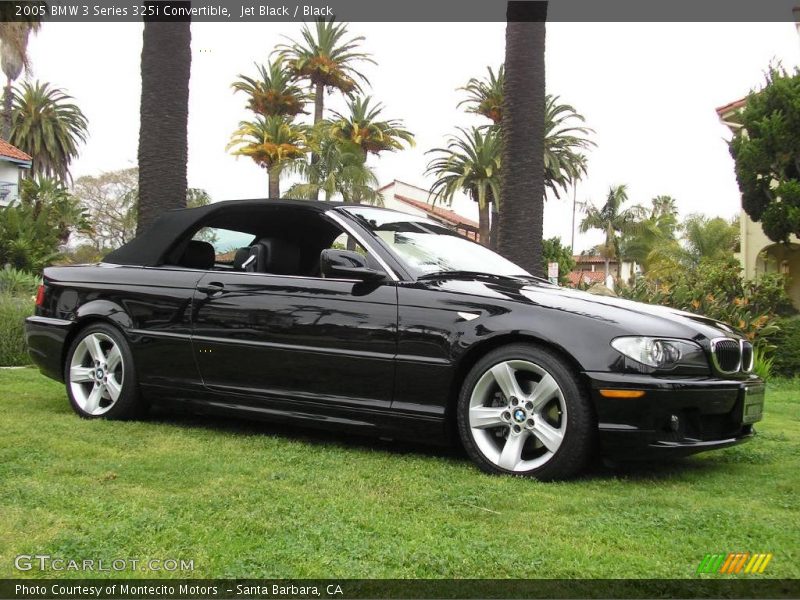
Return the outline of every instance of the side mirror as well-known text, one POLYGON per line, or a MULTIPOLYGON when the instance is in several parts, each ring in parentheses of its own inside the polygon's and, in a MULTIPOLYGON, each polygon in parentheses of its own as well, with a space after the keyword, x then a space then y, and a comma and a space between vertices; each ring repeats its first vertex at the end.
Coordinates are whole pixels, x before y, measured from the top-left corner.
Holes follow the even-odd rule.
POLYGON ((330 278, 355 279, 363 281, 376 281, 384 279, 387 275, 382 271, 369 267, 365 257, 358 253, 353 251, 333 249, 326 249, 321 252, 320 259, 320 269, 323 277, 330 278))

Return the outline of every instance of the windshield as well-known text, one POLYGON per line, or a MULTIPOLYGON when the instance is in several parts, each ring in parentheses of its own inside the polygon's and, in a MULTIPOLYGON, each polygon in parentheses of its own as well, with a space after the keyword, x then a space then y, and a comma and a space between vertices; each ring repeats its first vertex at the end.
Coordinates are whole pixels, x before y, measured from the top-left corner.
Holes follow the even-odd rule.
POLYGON ((459 235, 447 228, 431 220, 393 211, 367 207, 346 207, 349 213, 359 218, 363 224, 388 245, 400 262, 416 277, 434 273, 457 271, 464 271, 504 276, 530 276, 525 270, 490 250, 459 235))

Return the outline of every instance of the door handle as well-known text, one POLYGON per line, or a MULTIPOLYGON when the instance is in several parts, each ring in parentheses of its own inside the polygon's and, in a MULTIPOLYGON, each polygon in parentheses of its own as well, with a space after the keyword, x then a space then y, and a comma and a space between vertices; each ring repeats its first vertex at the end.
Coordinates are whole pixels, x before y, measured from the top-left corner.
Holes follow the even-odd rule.
POLYGON ((197 286, 197 290, 202 293, 204 293, 209 296, 216 295, 224 291, 224 284, 217 282, 209 282, 209 283, 197 286))

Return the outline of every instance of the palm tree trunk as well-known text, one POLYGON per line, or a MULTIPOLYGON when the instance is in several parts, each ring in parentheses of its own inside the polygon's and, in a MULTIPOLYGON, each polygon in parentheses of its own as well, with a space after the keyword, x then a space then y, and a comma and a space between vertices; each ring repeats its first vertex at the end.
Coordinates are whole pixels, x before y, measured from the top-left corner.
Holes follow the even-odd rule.
MULTIPOLYGON (((315 84, 314 99, 314 123, 315 125, 322 121, 324 112, 324 85, 320 83, 315 84)), ((312 152, 310 157, 311 165, 315 164, 320 160, 317 154, 312 152)), ((311 193, 310 200, 319 200, 319 189, 311 193)))
POLYGON ((508 1, 507 13, 505 74, 502 128, 503 142, 501 195, 498 252, 534 275, 544 276, 542 253, 544 185, 545 66, 545 24, 548 2, 532 2, 508 1))
POLYGON ((324 85, 320 83, 315 85, 314 104, 314 125, 318 124, 323 119, 324 103, 324 85))
POLYGON ((268 169, 268 197, 274 199, 280 198, 280 170, 279 166, 274 166, 268 169))
POLYGON ((191 34, 189 21, 158 22, 145 20, 141 61, 142 84, 140 114, 141 118, 138 155, 139 171, 139 195, 137 233, 167 210, 186 206, 187 182, 187 134, 189 81, 191 65, 191 34))
MULTIPOLYGON (((362 199, 360 194, 353 194, 349 201, 356 204, 361 204, 362 199)), ((365 149, 361 148, 361 152, 362 162, 366 169, 366 162, 368 158, 368 154, 365 149)))
POLYGON ((488 203, 484 203, 483 205, 479 205, 479 243, 487 247, 490 247, 490 219, 489 212, 490 208, 488 203))
POLYGON ((2 136, 0 136, 4 140, 9 141, 11 135, 12 117, 13 107, 12 82, 11 78, 7 78, 7 83, 4 89, 3 104, 3 113, 2 136))
POLYGON ((608 286, 608 280, 610 268, 610 261, 608 257, 605 257, 604 276, 604 280, 603 284, 604 286, 608 286))
POLYGON ((491 219, 489 239, 489 248, 493 250, 497 250, 498 238, 499 214, 498 207, 496 202, 491 202, 491 219))

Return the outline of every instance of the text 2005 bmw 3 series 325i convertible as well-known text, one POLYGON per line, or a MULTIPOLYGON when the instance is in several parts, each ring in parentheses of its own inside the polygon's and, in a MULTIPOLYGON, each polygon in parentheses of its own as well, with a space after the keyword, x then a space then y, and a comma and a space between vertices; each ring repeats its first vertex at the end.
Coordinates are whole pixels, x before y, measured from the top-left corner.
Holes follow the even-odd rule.
POLYGON ((764 384, 752 374, 753 348, 739 333, 719 322, 688 313, 561 288, 534 277, 516 265, 434 221, 376 207, 284 200, 228 201, 164 214, 150 229, 96 265, 47 268, 38 294, 36 313, 26 324, 31 355, 44 374, 64 382, 71 405, 81 417, 119 419, 137 417, 152 403, 177 403, 202 412, 218 412, 394 438, 441 442, 460 440, 469 456, 484 471, 558 479, 576 474, 593 455, 619 459, 682 455, 732 445, 753 437, 753 424, 762 417, 764 384))

